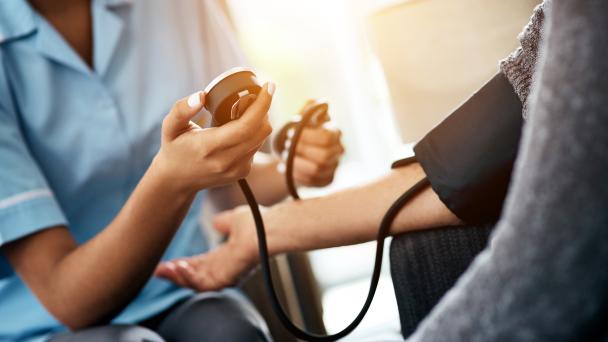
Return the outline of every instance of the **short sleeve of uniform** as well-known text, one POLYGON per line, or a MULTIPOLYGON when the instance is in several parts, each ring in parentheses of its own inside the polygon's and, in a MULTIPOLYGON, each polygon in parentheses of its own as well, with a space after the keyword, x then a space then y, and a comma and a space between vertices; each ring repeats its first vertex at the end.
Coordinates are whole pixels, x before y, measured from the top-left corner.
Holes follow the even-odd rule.
MULTIPOLYGON (((66 219, 36 162, 31 155, 28 149, 19 125, 19 121, 11 97, 2 66, 0 64, 0 247, 10 242, 46 228, 59 225, 66 225, 66 219)), ((12 270, 4 257, 0 253, 0 279, 13 274, 12 270)), ((2 56, 0 51, 0 62, 2 62, 2 56)))

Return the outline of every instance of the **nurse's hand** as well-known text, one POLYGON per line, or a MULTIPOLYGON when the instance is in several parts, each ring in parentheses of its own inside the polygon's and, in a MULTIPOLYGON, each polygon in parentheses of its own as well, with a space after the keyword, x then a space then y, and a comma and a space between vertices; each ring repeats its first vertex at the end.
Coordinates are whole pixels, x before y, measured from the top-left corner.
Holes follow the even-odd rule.
POLYGON ((215 291, 227 287, 235 285, 241 277, 252 269, 257 263, 259 259, 254 224, 249 208, 244 205, 233 210, 218 215, 214 221, 215 228, 221 233, 228 236, 228 240, 211 251, 207 253, 187 258, 177 259, 160 263, 155 270, 154 275, 169 280, 180 286, 190 288, 200 292, 207 291, 215 291))
POLYGON ((231 121, 220 127, 202 128, 190 120, 202 110, 206 95, 201 91, 177 101, 163 121, 161 147, 152 165, 168 180, 186 192, 193 192, 206 188, 228 184, 245 177, 249 174, 254 155, 272 131, 267 115, 275 88, 274 83, 266 83, 255 101, 238 120, 231 121))
POLYGON ((344 148, 341 142, 341 131, 338 129, 329 125, 323 125, 323 126, 311 128, 304 128, 296 149, 296 156, 294 160, 294 171, 293 176, 297 184, 312 187, 320 187, 328 185, 333 181, 335 172, 338 166, 340 158, 344 152, 344 148))

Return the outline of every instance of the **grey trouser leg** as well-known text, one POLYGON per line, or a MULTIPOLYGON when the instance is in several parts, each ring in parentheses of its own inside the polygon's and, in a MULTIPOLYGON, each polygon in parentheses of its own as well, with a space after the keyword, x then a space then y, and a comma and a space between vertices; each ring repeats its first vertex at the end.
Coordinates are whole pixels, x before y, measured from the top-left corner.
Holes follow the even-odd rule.
POLYGON ((235 290, 230 289, 218 292, 201 293, 178 305, 166 316, 154 331, 137 325, 112 325, 89 328, 76 332, 60 333, 48 342, 166 342, 222 342, 226 341, 245 342, 263 342, 272 341, 266 323, 250 302, 241 294, 235 290))
POLYGON ((173 310, 158 327, 157 332, 168 341, 177 342, 215 342, 226 341, 263 342, 272 340, 265 322, 261 316, 246 298, 235 290, 227 290, 220 292, 201 293, 195 296, 173 310))
POLYGON ((390 259, 391 273, 399 310, 402 336, 407 338, 447 291, 454 285, 459 277, 466 270, 477 254, 485 248, 491 231, 491 226, 481 227, 460 226, 413 232, 393 237, 390 248, 390 259))
POLYGON ((136 325, 108 325, 106 326, 95 327, 75 332, 68 332, 59 334, 52 338, 49 342, 78 342, 82 341, 93 342, 164 342, 165 340, 159 336, 156 332, 136 325))

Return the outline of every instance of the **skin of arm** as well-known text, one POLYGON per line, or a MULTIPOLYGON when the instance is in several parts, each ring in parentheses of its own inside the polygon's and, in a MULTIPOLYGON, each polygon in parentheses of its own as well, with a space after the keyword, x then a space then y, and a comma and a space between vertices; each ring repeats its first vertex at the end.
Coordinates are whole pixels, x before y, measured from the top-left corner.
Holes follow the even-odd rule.
POLYGON ((197 191, 208 187, 228 184, 246 176, 250 170, 253 157, 271 131, 267 113, 275 86, 266 84, 258 98, 240 119, 217 128, 203 129, 189 120, 203 107, 204 94, 199 92, 177 102, 163 122, 161 148, 151 165, 118 215, 97 236, 78 246, 66 227, 54 227, 28 236, 3 246, 2 251, 13 268, 52 315, 72 330, 108 321, 125 307, 147 281, 187 212, 197 191))
MULTIPOLYGON (((263 211, 266 229, 269 252, 273 255, 288 252, 303 251, 355 244, 370 241, 376 238, 378 226, 387 209, 400 195, 425 176, 423 169, 416 163, 392 171, 386 176, 368 184, 332 194, 324 197, 293 202, 285 202, 263 211)), ((229 235, 228 241, 209 253, 193 257, 161 263, 155 272, 156 275, 173 281, 180 285, 193 288, 200 291, 216 290, 234 284, 240 276, 252 268, 258 261, 257 239, 252 217, 248 207, 240 207, 216 217, 214 224, 219 231, 229 235)), ((395 219, 390 234, 398 234, 410 231, 460 224, 461 222, 441 201, 431 187, 427 187, 403 208, 395 219)))
MULTIPOLYGON (((368 184, 338 192, 327 196, 308 200, 290 202, 273 207, 265 212, 268 224, 268 239, 271 255, 294 251, 302 251, 363 243, 376 239, 379 224, 387 210, 396 199, 408 189, 425 176, 423 169, 417 163, 393 170, 386 176, 368 184), (319 212, 329 214, 318 216, 319 212)), ((459 224, 460 220, 444 205, 431 188, 427 187, 399 212, 389 233, 393 235, 411 231, 459 224)), ((230 212, 216 219, 216 225, 221 229, 230 221, 230 212)))

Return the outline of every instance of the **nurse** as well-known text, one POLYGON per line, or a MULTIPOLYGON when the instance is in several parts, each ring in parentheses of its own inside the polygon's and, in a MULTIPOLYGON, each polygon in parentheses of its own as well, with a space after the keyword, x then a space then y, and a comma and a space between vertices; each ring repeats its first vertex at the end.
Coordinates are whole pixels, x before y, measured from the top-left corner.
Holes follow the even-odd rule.
MULTIPOLYGON (((276 85, 265 83, 259 97, 240 119, 218 128, 203 129, 193 122, 206 100, 201 90, 217 73, 245 64, 229 25, 214 1, 185 1, 69 0, 2 0, 0 10, 0 341, 77 341, 81 340, 112 341, 262 341, 270 339, 265 323, 249 302, 235 290, 195 295, 193 291, 151 276, 158 262, 203 253, 209 247, 200 230, 201 202, 222 197, 224 207, 232 207, 241 200, 229 183, 246 176, 264 204, 276 203, 288 194, 283 179, 276 169, 280 161, 267 155, 262 163, 251 161, 271 131, 267 116, 276 85)), ((321 128, 308 130, 295 167, 300 185, 323 186, 331 182, 342 148, 338 131, 321 128)))

